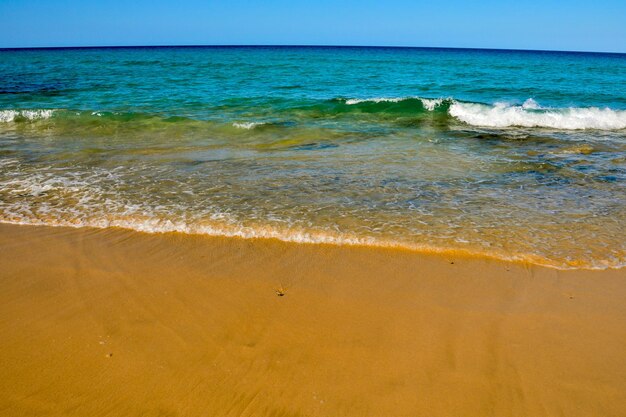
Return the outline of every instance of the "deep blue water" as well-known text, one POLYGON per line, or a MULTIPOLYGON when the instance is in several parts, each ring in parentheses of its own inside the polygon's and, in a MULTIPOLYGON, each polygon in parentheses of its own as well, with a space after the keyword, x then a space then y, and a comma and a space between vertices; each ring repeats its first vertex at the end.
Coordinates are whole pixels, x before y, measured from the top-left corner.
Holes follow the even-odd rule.
POLYGON ((530 98, 547 107, 609 107, 613 109, 626 109, 626 54, 611 54, 485 50, 397 48, 278 47, 165 47, 161 48, 124 48, 5 50, 0 53, 0 108, 66 108, 86 110, 141 110, 210 117, 212 107, 242 100, 247 105, 267 103, 289 105, 291 100, 324 100, 340 98, 407 97, 448 98, 488 104, 499 102, 519 104, 530 98))

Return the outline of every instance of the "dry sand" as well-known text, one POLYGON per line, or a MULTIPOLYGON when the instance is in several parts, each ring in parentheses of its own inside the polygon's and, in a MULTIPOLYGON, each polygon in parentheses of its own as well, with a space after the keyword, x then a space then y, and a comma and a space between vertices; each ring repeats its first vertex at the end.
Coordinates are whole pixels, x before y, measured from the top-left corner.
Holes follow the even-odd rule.
POLYGON ((176 235, 149 235, 121 230, 74 229, 0 225, 0 416, 374 416, 378 417, 497 416, 626 416, 626 270, 592 271, 563 271, 492 260, 419 254, 402 251, 176 235), (274 293, 282 285, 284 297, 274 293))

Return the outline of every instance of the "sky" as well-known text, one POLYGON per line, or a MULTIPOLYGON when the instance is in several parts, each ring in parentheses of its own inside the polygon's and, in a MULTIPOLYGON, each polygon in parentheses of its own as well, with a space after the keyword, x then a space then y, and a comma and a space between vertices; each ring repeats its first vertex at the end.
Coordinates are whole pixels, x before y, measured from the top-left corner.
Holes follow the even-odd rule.
POLYGON ((309 1, 287 0, 238 0, 216 1, 184 0, 174 1, 152 0, 0 0, 0 47, 171 45, 360 45, 491 48, 626 52, 626 0, 529 0, 525 1, 393 0, 325 0, 309 1))

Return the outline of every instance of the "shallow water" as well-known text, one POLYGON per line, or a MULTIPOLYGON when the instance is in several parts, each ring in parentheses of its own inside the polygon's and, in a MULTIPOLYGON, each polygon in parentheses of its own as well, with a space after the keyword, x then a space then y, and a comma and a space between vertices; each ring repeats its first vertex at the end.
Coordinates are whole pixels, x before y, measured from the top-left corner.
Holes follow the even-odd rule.
POLYGON ((501 51, 369 48, 157 48, 0 51, 0 221, 31 224, 119 226, 148 231, 176 231, 250 237, 274 237, 290 241, 395 246, 434 251, 459 250, 562 267, 598 268, 624 266, 626 255, 626 55, 501 51))

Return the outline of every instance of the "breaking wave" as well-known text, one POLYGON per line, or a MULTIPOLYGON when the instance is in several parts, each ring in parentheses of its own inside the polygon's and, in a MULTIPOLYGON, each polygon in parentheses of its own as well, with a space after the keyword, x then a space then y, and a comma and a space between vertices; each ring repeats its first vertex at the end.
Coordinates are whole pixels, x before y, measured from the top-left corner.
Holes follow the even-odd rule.
MULTIPOLYGON (((364 115, 371 118, 380 117, 382 122, 397 117, 420 117, 431 115, 438 117, 444 122, 448 117, 450 123, 461 123, 478 127, 501 128, 519 127, 528 128, 544 128, 562 130, 601 130, 610 131, 626 129, 626 110, 594 107, 575 107, 559 108, 543 107, 531 98, 521 104, 497 103, 491 104, 461 101, 453 98, 395 97, 377 97, 375 98, 339 98, 310 102, 292 103, 273 113, 277 121, 268 124, 283 125, 279 119, 290 120, 296 118, 304 121, 338 117, 344 115, 364 115)), ((26 123, 50 119, 50 123, 72 124, 79 123, 92 124, 96 118, 102 123, 126 124, 130 122, 145 123, 147 119, 155 123, 163 122, 170 125, 174 122, 197 123, 211 123, 211 120, 226 122, 238 129, 250 130, 269 123, 265 122, 228 121, 228 113, 221 113, 219 108, 209 108, 203 113, 199 113, 194 117, 130 112, 122 113, 108 111, 35 109, 8 109, 0 110, 0 123, 26 123)))
POLYGON ((248 130, 253 129, 258 126, 264 125, 266 123, 262 122, 234 122, 232 125, 237 128, 248 130))
POLYGON ((407 97, 403 98, 383 98, 361 99, 347 99, 344 104, 351 105, 355 105, 365 103, 394 103, 407 102, 408 105, 418 103, 425 109, 429 111, 434 111, 438 107, 442 105, 445 101, 452 102, 448 99, 439 98, 433 99, 417 97, 407 97))
POLYGON ((498 103, 491 105, 474 103, 454 102, 449 109, 449 114, 459 120, 470 125, 500 128, 506 127, 549 128, 567 130, 593 129, 602 130, 617 130, 626 129, 626 110, 615 110, 608 108, 587 107, 583 108, 544 108, 540 106, 533 100, 529 99, 522 105, 510 105, 503 103, 498 103))

